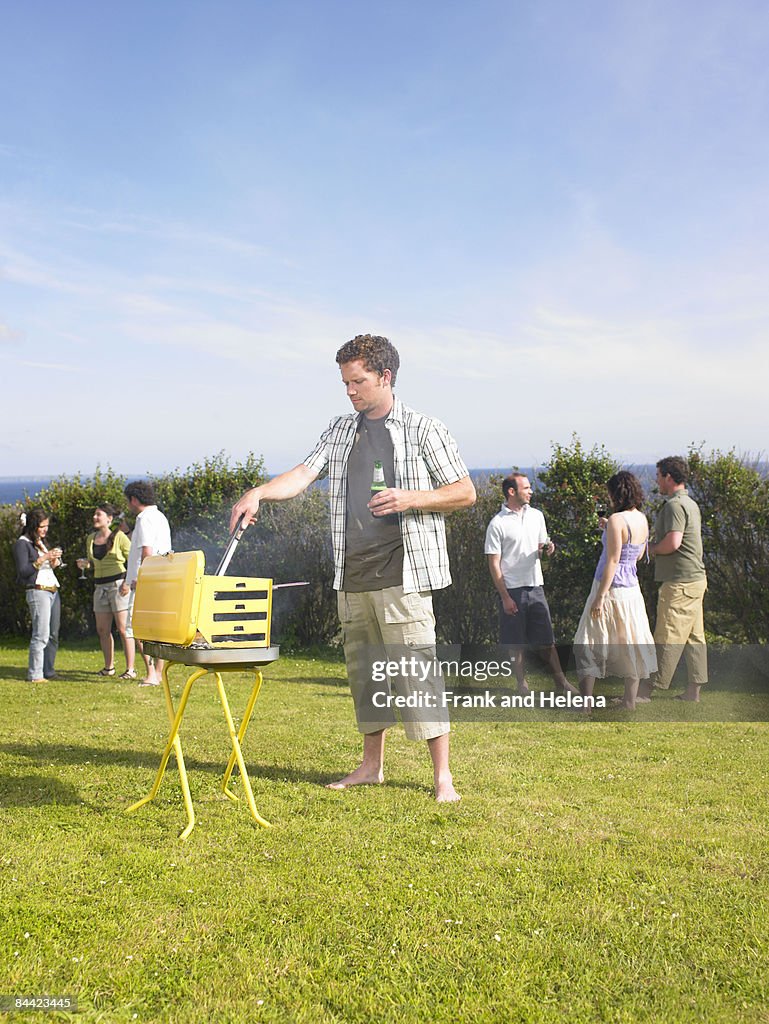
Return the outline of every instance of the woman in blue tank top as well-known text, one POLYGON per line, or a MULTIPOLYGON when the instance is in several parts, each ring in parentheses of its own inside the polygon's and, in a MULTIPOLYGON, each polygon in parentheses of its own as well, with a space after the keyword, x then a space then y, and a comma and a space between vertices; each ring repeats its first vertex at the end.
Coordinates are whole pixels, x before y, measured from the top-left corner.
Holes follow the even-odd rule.
POLYGON ((624 679, 625 688, 621 706, 628 710, 635 710, 640 679, 647 679, 657 668, 655 647, 637 577, 637 563, 648 548, 649 522, 640 510, 643 503, 643 493, 639 480, 631 473, 623 471, 611 477, 607 485, 613 511, 606 524, 602 539, 603 550, 597 566, 592 586, 574 638, 574 648, 581 693, 585 696, 592 696, 595 679, 614 675, 624 679))

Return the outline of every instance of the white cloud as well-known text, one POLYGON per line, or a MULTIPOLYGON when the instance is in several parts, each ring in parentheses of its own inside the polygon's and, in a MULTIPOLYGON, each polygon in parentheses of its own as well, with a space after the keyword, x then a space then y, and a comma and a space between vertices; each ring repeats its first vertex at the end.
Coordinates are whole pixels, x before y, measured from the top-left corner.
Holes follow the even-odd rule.
POLYGON ((8 324, 0 323, 0 345, 4 344, 9 345, 14 345, 23 340, 24 336, 23 332, 11 328, 8 324))
POLYGON ((207 250, 214 249, 228 252, 243 257, 277 262, 284 266, 295 266, 294 262, 269 248, 236 236, 205 230, 183 222, 168 221, 139 215, 120 219, 108 219, 95 210, 79 209, 63 215, 60 225, 68 229, 74 228, 83 232, 108 235, 130 235, 207 250))
POLYGON ((19 360, 19 365, 35 369, 50 370, 58 372, 60 371, 70 373, 75 372, 79 372, 79 368, 70 364, 51 362, 19 360))
MULTIPOLYGON (((127 469, 189 461, 222 448, 239 457, 251 448, 264 454, 272 471, 298 462, 331 415, 348 410, 333 358, 339 345, 364 329, 388 335, 403 357, 398 391, 407 403, 445 419, 471 465, 529 465, 546 458, 551 440, 566 442, 575 429, 587 444, 600 442, 628 461, 643 461, 701 439, 723 448, 735 444, 749 450, 767 432, 762 367, 769 338, 769 301, 765 294, 762 258, 722 267, 690 265, 682 282, 669 280, 669 268, 618 242, 601 219, 601 204, 587 192, 574 190, 574 229, 556 256, 549 254, 516 280, 515 291, 493 290, 464 307, 460 298, 444 312, 433 296, 421 309, 407 310, 388 294, 377 309, 344 309, 338 294, 323 303, 287 286, 284 291, 241 271, 231 274, 215 256, 188 274, 179 272, 179 249, 128 268, 89 249, 71 252, 60 242, 34 234, 3 252, 7 280, 30 289, 11 314, 35 345, 34 369, 45 375, 77 370, 85 394, 97 383, 96 361, 81 358, 85 348, 98 354, 99 372, 119 372, 129 394, 132 362, 151 367, 153 379, 142 388, 148 408, 163 409, 162 453, 155 418, 134 417, 125 441, 111 441, 111 458, 127 469), (200 403, 191 417, 190 396, 200 403)), ((69 407, 65 432, 58 438, 61 468, 88 468, 104 457, 84 406, 69 407)), ((22 335, 0 327, 0 343, 8 344, 22 335)), ((27 441, 11 451, 23 463, 27 441)))

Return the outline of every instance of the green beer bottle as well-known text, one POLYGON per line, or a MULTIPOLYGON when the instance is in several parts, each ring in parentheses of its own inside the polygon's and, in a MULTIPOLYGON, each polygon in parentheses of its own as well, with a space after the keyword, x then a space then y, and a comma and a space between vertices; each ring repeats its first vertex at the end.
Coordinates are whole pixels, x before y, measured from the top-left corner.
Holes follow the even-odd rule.
MULTIPOLYGON (((375 497, 380 492, 386 489, 387 485, 385 481, 384 471, 382 462, 378 460, 374 462, 374 467, 371 488, 371 498, 375 497)), ((372 515, 374 514, 372 510, 372 515)))

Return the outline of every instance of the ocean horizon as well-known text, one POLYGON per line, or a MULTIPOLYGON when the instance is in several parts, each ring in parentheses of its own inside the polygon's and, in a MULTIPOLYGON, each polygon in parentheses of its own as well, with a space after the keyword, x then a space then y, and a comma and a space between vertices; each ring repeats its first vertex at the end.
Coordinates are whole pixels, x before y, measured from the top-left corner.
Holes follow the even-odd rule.
POLYGON ((9 477, 0 479, 0 505, 13 504, 25 501, 27 497, 33 498, 42 489, 48 486, 55 477, 45 477, 41 478, 31 477, 22 477, 16 478, 9 477))
MULTIPOLYGON (((29 498, 34 499, 39 492, 50 485, 52 481, 64 478, 72 479, 78 476, 88 481, 89 475, 73 473, 71 474, 58 474, 47 476, 0 476, 0 505, 23 503, 29 498)), ((142 479, 147 478, 147 473, 137 473, 126 475, 126 479, 142 479)))
MULTIPOLYGON (((79 476, 86 480, 90 478, 82 474, 60 474, 49 476, 39 476, 0 477, 0 505, 10 505, 24 502, 29 499, 33 499, 54 480, 79 476)), ((481 467, 468 470, 474 482, 482 481, 492 476, 504 476, 513 470, 509 467, 481 467)), ((636 473, 647 491, 650 483, 654 479, 655 467, 653 463, 628 465, 626 468, 636 473)), ((542 467, 520 467, 519 471, 528 475, 534 484, 537 479, 537 470, 542 467)), ((152 478, 153 474, 126 474, 126 479, 141 479, 152 478)))

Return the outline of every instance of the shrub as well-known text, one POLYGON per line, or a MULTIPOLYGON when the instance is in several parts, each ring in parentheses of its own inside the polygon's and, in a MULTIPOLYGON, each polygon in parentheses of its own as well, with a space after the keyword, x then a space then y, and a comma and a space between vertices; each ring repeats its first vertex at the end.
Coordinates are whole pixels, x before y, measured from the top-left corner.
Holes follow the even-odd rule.
POLYGON ((308 581, 310 586, 280 589, 273 593, 273 633, 276 641, 289 648, 332 643, 339 633, 336 593, 333 589, 334 565, 329 521, 328 496, 325 488, 314 486, 296 499, 281 503, 266 502, 261 504, 257 521, 246 531, 233 560, 231 572, 272 578, 276 584, 308 581))
POLYGON ((532 502, 545 514, 549 533, 557 548, 554 556, 543 563, 545 586, 557 641, 571 642, 591 586, 600 550, 600 534, 598 528, 598 510, 609 507, 605 483, 619 469, 619 465, 601 445, 585 451, 577 435, 573 435, 570 445, 553 444, 550 460, 538 473, 539 482, 532 502))
POLYGON ((231 507, 244 491, 267 480, 262 459, 250 453, 244 462, 231 465, 225 453, 221 452, 184 470, 176 469, 172 472, 153 479, 157 500, 172 526, 174 545, 178 550, 208 546, 223 549, 227 539, 227 526, 231 507))
MULTIPOLYGON (((62 609, 62 636, 81 636, 93 630, 92 600, 93 590, 91 585, 78 580, 79 573, 74 560, 85 555, 85 537, 92 529, 92 514, 97 503, 106 501, 124 509, 123 480, 108 467, 105 471, 98 467, 92 477, 59 477, 32 499, 28 500, 24 507, 42 506, 49 512, 51 521, 47 541, 49 547, 59 545, 63 550, 65 567, 56 573, 61 586, 62 609)), ((10 507, 14 511, 0 520, 0 559, 3 587, 12 584, 0 606, 0 632, 27 631, 27 612, 23 589, 15 583, 15 568, 11 547, 20 534, 19 514, 23 507, 19 505, 10 507)))
POLYGON ((16 582, 16 569, 12 548, 21 533, 21 526, 19 516, 22 509, 21 504, 0 506, 0 632, 13 634, 22 633, 27 629, 27 608, 23 590, 16 582))
MULTIPOLYGON (((97 503, 107 501, 120 508, 126 508, 123 490, 126 479, 110 470, 98 467, 92 477, 59 477, 26 504, 26 508, 41 504, 50 514, 49 546, 58 545, 63 548, 66 567, 57 573, 61 586, 62 608, 62 636, 69 637, 84 635, 94 631, 92 610, 93 586, 79 579, 75 559, 85 555, 85 538, 92 529, 91 516, 97 503)), ((246 488, 264 479, 263 462, 250 454, 244 463, 232 465, 220 454, 182 471, 178 470, 153 480, 159 504, 169 517, 175 547, 179 550, 198 547, 209 553, 222 551, 226 543, 229 508, 246 488)), ((23 507, 4 506, 0 524, 0 633, 26 632, 27 615, 23 589, 16 584, 12 547, 20 532, 19 513, 23 507)))
POLYGON ((756 644, 769 640, 769 481, 758 461, 738 456, 733 450, 726 453, 714 450, 707 459, 698 448, 688 452, 690 471, 689 492, 701 508, 704 554, 709 589, 706 604, 708 626, 711 631, 731 639, 756 644))
POLYGON ((446 517, 447 540, 453 586, 434 593, 434 602, 439 638, 442 642, 478 646, 496 643, 498 638, 498 616, 496 591, 491 581, 484 551, 484 538, 489 521, 498 511, 502 501, 500 484, 501 478, 494 477, 476 486, 477 500, 473 507, 453 512, 446 517))
MULTIPOLYGON (((691 493, 702 509, 705 558, 710 586, 706 607, 707 630, 726 638, 755 644, 767 642, 769 630, 769 481, 758 464, 729 453, 690 451, 691 493)), ((310 586, 276 591, 274 602, 274 637, 284 645, 305 647, 333 642, 338 636, 327 491, 318 485, 291 502, 263 504, 258 520, 244 535, 229 571, 243 575, 272 577, 276 583, 309 581, 310 586)), ((533 503, 542 509, 558 552, 544 563, 545 582, 557 639, 570 641, 591 585, 600 547, 596 510, 607 501, 605 482, 619 466, 602 446, 586 450, 575 435, 568 445, 553 444, 551 458, 539 473, 533 503)), ((497 642, 497 600, 482 549, 486 528, 502 501, 497 477, 478 484, 476 506, 449 514, 446 522, 453 586, 434 595, 440 641, 481 646, 497 642)), ((159 504, 170 518, 175 550, 202 549, 213 573, 226 546, 229 509, 244 490, 265 479, 262 460, 250 454, 243 463, 231 464, 223 453, 154 479, 159 504)), ((76 636, 92 631, 92 586, 79 582, 75 559, 83 553, 94 505, 105 500, 124 508, 124 477, 98 468, 92 477, 59 478, 26 505, 43 504, 51 514, 50 541, 63 547, 68 567, 58 574, 62 585, 63 636, 76 636)), ((0 506, 0 633, 25 633, 28 629, 24 592, 16 583, 11 547, 19 534, 19 506, 0 506)), ((657 596, 651 569, 641 565, 639 577, 652 621, 657 596)), ((652 518, 661 501, 654 496, 646 506, 652 518)))

